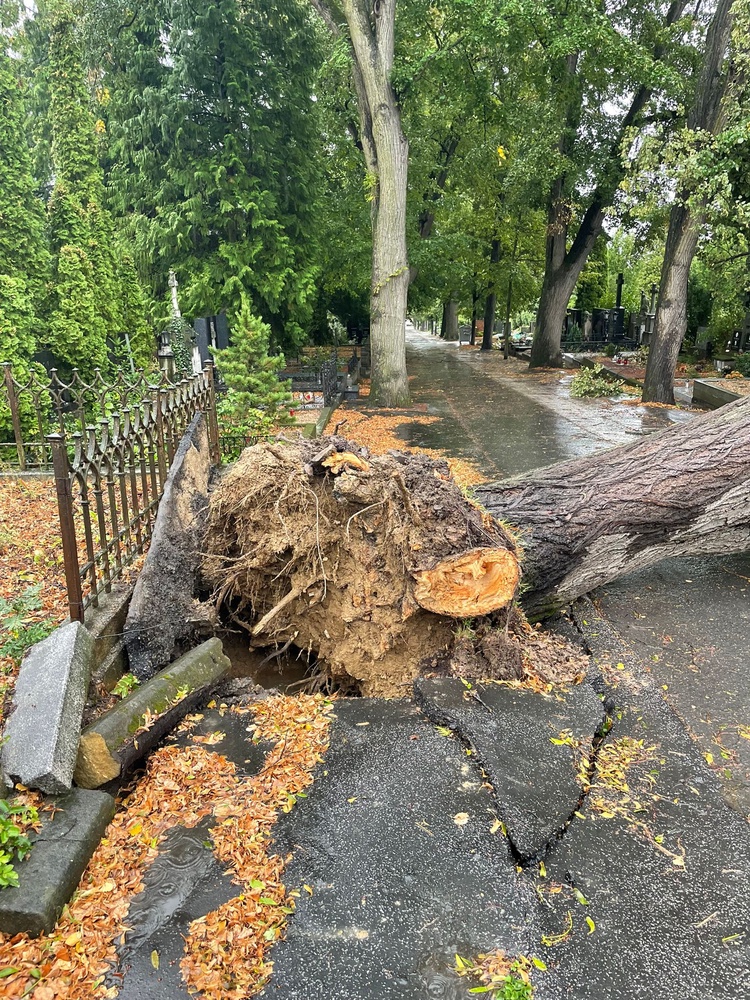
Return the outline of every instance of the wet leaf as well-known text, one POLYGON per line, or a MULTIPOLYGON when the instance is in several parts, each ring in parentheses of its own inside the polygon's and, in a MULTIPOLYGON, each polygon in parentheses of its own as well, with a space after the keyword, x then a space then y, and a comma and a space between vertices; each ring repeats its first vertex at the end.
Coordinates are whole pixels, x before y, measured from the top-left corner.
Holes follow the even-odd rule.
POLYGON ((538 969, 542 971, 546 971, 547 967, 546 963, 537 957, 533 956, 532 955, 531 960, 533 965, 538 969))
POLYGON ((462 827, 468 823, 470 818, 468 814, 464 812, 461 812, 456 814, 453 818, 454 823, 458 826, 462 827))
POLYGON ((159 959, 159 954, 157 950, 152 950, 150 957, 151 963, 154 969, 157 970, 159 969, 160 960, 159 959))
POLYGON ((588 906, 589 902, 580 890, 574 887, 574 894, 576 899, 581 905, 588 906))
POLYGON ((589 929, 588 932, 590 934, 594 933, 596 926, 592 918, 587 916, 586 919, 586 923, 589 929))

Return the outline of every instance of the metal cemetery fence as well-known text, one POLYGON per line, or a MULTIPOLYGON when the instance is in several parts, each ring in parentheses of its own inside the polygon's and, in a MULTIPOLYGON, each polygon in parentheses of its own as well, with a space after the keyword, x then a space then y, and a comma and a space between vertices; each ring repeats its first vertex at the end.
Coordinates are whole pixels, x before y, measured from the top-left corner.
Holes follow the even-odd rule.
POLYGON ((196 413, 205 413, 212 463, 220 461, 213 365, 209 364, 201 373, 179 382, 120 376, 110 383, 97 371, 88 383, 75 370, 67 383, 54 370, 43 376, 34 374, 22 383, 15 380, 10 364, 4 366, 4 394, 0 391, 0 423, 12 426, 14 441, 0 444, 1 464, 22 471, 52 471, 55 478, 70 617, 82 622, 86 606, 97 606, 99 599, 148 546, 169 467, 186 428, 196 413))

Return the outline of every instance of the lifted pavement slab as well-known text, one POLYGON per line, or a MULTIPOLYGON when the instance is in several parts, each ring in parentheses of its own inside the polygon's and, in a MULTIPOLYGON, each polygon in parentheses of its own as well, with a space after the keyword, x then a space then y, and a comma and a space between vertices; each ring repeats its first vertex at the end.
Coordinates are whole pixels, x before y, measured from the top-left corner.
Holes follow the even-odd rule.
POLYGON ((460 679, 447 678, 438 680, 418 679, 414 686, 417 703, 429 718, 452 729, 474 749, 494 789, 500 816, 506 827, 508 837, 523 863, 545 851, 550 841, 563 829, 580 802, 582 791, 577 776, 583 754, 588 754, 604 719, 603 703, 586 682, 548 696, 493 684, 475 684, 470 691, 460 679))
MULTIPOLYGON (((310 792, 276 827, 276 850, 294 852, 285 874, 286 886, 302 890, 285 939, 273 948, 274 975, 261 995, 266 1000, 420 1000, 428 997, 465 998, 472 984, 454 975, 455 954, 469 958, 501 948, 509 955, 542 955, 534 896, 520 882, 505 837, 490 832, 495 818, 494 801, 473 758, 458 741, 441 735, 411 703, 360 699, 337 702, 329 752, 310 792)), ((540 999, 563 997, 554 973, 539 973, 535 996, 540 999)))
POLYGON ((75 789, 71 793, 56 799, 54 816, 42 813, 42 830, 31 837, 32 849, 26 860, 18 864, 19 887, 5 887, 0 893, 0 932, 9 935, 25 932, 34 936, 51 931, 63 908, 73 894, 86 867, 115 812, 115 800, 106 793, 75 789))

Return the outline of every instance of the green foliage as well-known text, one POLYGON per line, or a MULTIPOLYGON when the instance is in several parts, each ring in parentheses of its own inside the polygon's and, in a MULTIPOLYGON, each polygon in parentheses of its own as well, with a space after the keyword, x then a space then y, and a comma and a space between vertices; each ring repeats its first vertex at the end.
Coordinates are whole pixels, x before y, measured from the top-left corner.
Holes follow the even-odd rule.
POLYGON ((533 990, 532 985, 511 974, 507 976, 504 982, 500 988, 494 992, 494 1000, 532 1000, 533 994, 533 990))
POLYGON ((579 277, 576 287, 576 308, 591 312, 594 308, 601 308, 607 293, 608 281, 608 260, 606 240, 600 236, 579 277))
POLYGON ((3 638, 0 642, 0 656, 9 657, 18 662, 29 647, 47 637, 55 628, 51 622, 39 621, 29 622, 29 615, 43 607, 39 594, 41 585, 28 586, 21 594, 10 601, 0 597, 0 634, 3 638))
POLYGON ((113 694, 122 699, 126 698, 129 694, 139 686, 140 682, 138 678, 131 673, 125 673, 118 681, 112 689, 113 694))
POLYGON ((232 451, 240 450, 247 444, 269 436, 275 427, 293 422, 289 412, 292 401, 289 382, 279 381, 278 374, 285 366, 284 356, 269 357, 270 327, 252 313, 249 306, 244 304, 232 326, 230 347, 213 352, 219 376, 228 389, 220 398, 217 405, 221 435, 236 440, 238 447, 232 451))
POLYGON ((16 821, 26 824, 38 822, 38 813, 35 808, 26 806, 16 802, 12 803, 7 800, 0 799, 0 889, 9 886, 18 886, 19 878, 13 862, 17 860, 21 861, 27 856, 31 849, 31 844, 27 836, 22 833, 16 821))
POLYGON ((162 298, 170 267, 182 275, 182 305, 187 316, 237 312, 245 300, 271 325, 273 344, 291 348, 303 343, 316 294, 316 210, 320 176, 317 113, 311 96, 319 46, 306 5, 293 0, 267 0, 249 5, 236 0, 190 5, 149 0, 110 22, 101 6, 109 60, 103 65, 104 83, 111 97, 105 112, 109 131, 107 182, 110 204, 132 235, 139 272, 148 273, 155 297, 162 298))
POLYGON ((746 378, 750 378, 750 353, 745 353, 737 356, 733 361, 732 370, 741 374, 746 378))
POLYGON ((195 332, 188 322, 181 317, 173 317, 164 329, 169 335, 170 342, 174 356, 175 374, 179 377, 189 377, 193 374, 192 361, 192 349, 195 338, 195 332))
POLYGON ((48 7, 46 22, 49 34, 49 72, 51 155, 54 184, 48 207, 50 245, 53 256, 53 293, 47 345, 64 365, 77 366, 89 377, 95 367, 108 368, 111 355, 122 360, 126 353, 124 333, 127 324, 134 359, 140 364, 152 354, 144 318, 145 301, 138 289, 133 265, 118 247, 112 218, 104 203, 103 171, 99 161, 99 137, 104 122, 95 118, 90 102, 75 9, 67 0, 52 0, 48 7))
POLYGON ((598 365, 593 368, 580 368, 573 377, 570 388, 570 395, 576 398, 591 398, 616 395, 623 384, 621 380, 615 380, 605 374, 602 366, 598 365))
MULTIPOLYGON (((17 57, 12 57, 0 41, 0 192, 0 362, 12 362, 18 382, 27 378, 40 331, 40 319, 49 263, 44 230, 44 213, 42 203, 37 199, 31 167, 31 152, 26 131, 25 89, 21 79, 21 67, 17 57)), ((6 439, 10 430, 9 411, 0 393, 0 433, 6 439)), ((20 415, 27 428, 33 415, 28 408, 20 415)))
POLYGON ((617 352, 617 346, 613 343, 607 343, 602 351, 604 355, 609 358, 613 358, 617 352))

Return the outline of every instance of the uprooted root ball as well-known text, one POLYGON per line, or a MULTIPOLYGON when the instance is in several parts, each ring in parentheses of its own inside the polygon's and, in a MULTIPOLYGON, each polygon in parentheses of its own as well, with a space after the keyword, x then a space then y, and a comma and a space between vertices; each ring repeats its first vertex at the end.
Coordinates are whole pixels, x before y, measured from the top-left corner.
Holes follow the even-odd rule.
POLYGON ((364 695, 406 694, 422 659, 451 645, 457 619, 484 615, 510 605, 517 591, 520 575, 518 552, 514 540, 497 522, 468 501, 450 477, 446 463, 423 456, 396 452, 377 457, 339 437, 310 442, 281 440, 248 448, 219 482, 211 497, 203 568, 206 579, 214 588, 216 601, 249 630, 256 645, 291 642, 302 650, 315 651, 334 679, 358 681, 364 695))

